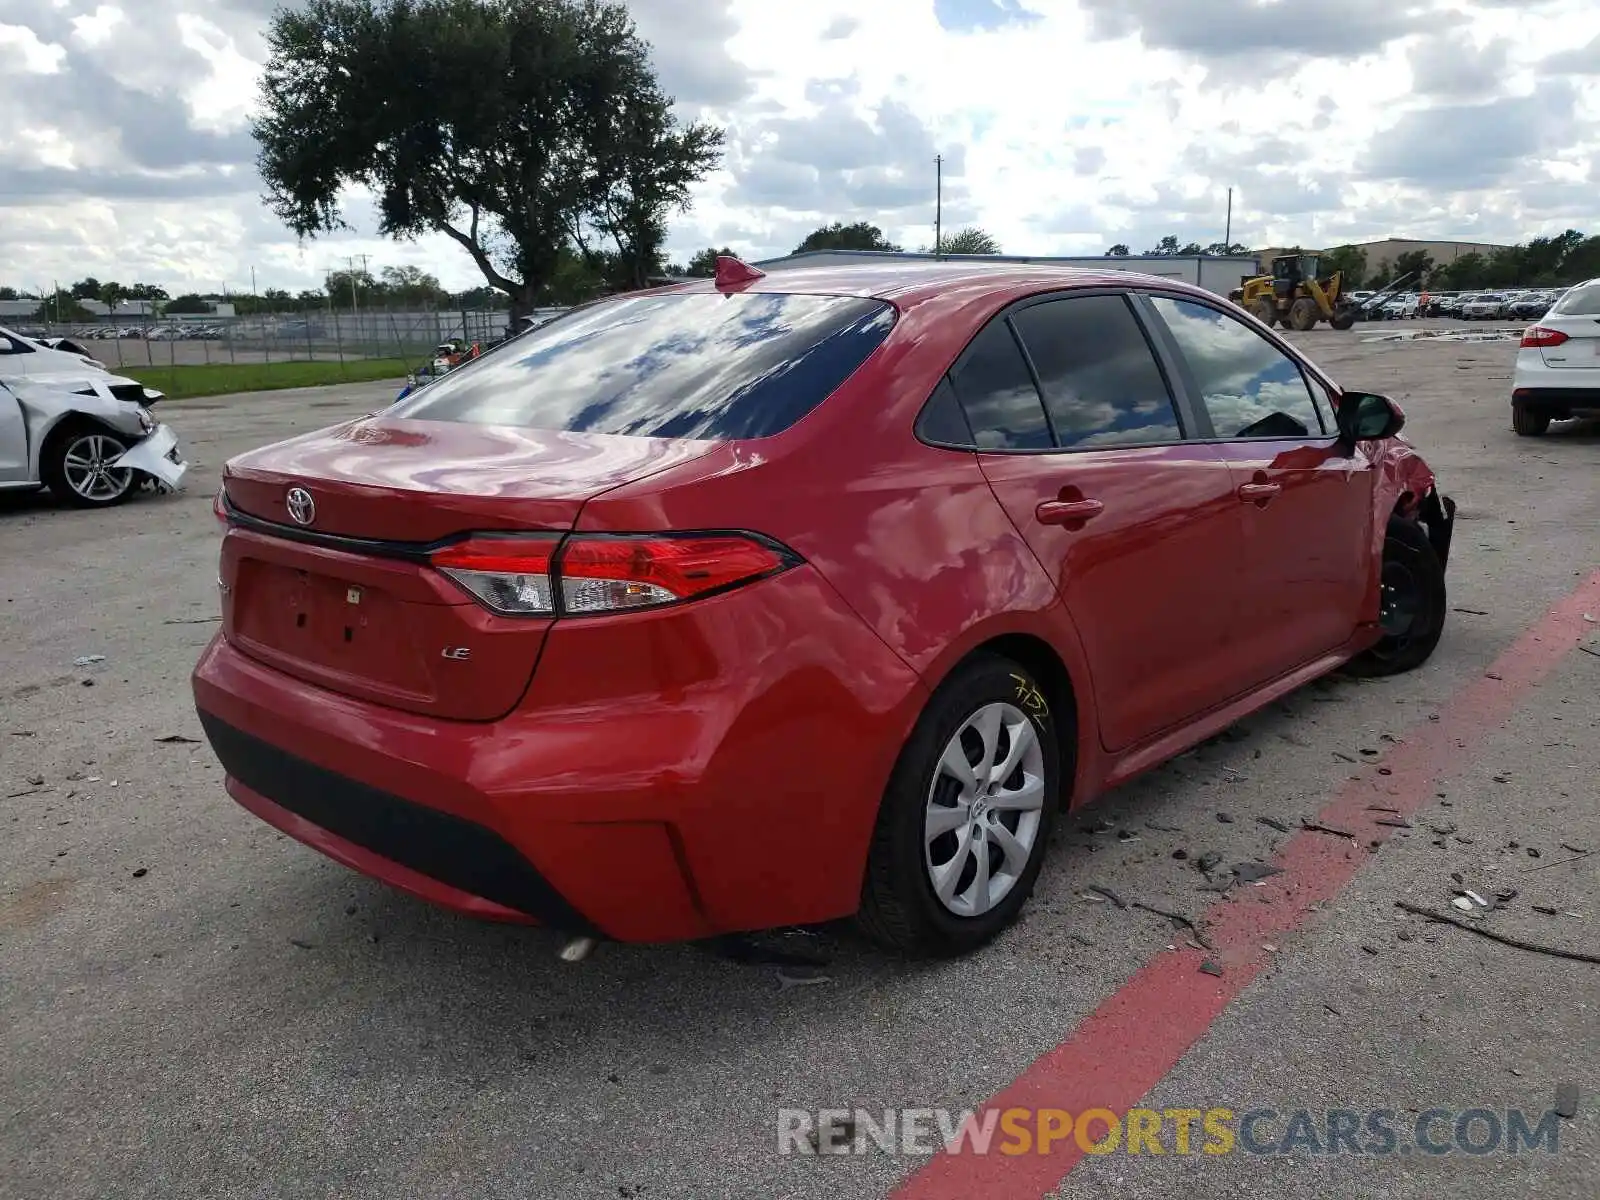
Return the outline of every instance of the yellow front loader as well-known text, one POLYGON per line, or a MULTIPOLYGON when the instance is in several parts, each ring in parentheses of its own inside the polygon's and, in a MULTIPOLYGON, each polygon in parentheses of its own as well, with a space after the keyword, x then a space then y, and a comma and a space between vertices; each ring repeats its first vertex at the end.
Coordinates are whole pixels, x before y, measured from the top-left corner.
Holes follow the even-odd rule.
POLYGON ((1355 324, 1356 310, 1343 296, 1342 273, 1337 271, 1324 278, 1318 278, 1319 256, 1314 254, 1275 257, 1271 263, 1271 274, 1248 280, 1234 296, 1235 301, 1268 326, 1279 324, 1298 331, 1311 330, 1319 321, 1327 321, 1334 329, 1347 330, 1355 324))

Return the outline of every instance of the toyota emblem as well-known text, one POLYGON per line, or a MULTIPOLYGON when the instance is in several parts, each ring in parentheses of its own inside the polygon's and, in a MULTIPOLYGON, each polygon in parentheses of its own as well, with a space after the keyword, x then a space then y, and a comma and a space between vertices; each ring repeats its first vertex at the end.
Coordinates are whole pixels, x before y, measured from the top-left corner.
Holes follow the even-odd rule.
POLYGON ((298 525, 307 526, 313 522, 316 512, 315 503, 310 493, 302 487, 293 487, 287 492, 286 501, 289 515, 298 525))

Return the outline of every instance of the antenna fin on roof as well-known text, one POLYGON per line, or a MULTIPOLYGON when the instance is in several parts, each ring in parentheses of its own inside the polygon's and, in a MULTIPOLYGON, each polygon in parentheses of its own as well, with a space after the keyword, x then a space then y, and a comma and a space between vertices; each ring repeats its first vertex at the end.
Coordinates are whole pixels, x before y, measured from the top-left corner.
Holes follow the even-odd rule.
POLYGON ((716 260, 715 275, 715 284, 718 289, 728 289, 740 287, 765 277, 766 273, 730 255, 719 255, 716 260))

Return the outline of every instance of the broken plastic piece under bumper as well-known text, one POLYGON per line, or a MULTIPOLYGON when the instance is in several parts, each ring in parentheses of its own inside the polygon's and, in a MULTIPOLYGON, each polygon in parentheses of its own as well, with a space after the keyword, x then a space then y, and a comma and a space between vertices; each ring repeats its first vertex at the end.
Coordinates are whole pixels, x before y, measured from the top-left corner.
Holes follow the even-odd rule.
POLYGON ((159 424, 155 431, 132 447, 109 465, 114 467, 131 468, 153 477, 170 488, 177 488, 187 472, 188 465, 182 458, 175 433, 169 425, 159 424))
POLYGON ((1427 529, 1429 539, 1442 566, 1447 566, 1456 512, 1456 503, 1452 498, 1442 495, 1435 489, 1429 491, 1419 507, 1418 516, 1427 529))

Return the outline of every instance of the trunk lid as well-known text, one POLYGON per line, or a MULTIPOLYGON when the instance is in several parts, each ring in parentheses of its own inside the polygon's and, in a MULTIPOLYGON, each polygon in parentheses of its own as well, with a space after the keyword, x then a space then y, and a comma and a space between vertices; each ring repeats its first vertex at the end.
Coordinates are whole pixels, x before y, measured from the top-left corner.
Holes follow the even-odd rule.
POLYGON ((1579 368, 1593 371, 1600 370, 1600 317, 1585 315, 1564 316, 1548 314, 1537 322, 1538 327, 1557 330, 1566 335, 1568 340, 1557 346, 1541 347, 1541 355, 1545 365, 1551 368, 1579 368))
POLYGON ((570 432, 371 416, 237 456, 225 467, 224 482, 230 503, 243 513, 291 528, 301 527, 288 513, 288 490, 302 487, 313 500, 314 512, 306 530, 343 537, 426 543, 470 530, 569 530, 584 502, 608 489, 705 454, 715 446, 712 442, 570 432))
POLYGON ((531 679, 550 619, 494 615, 427 562, 426 546, 470 532, 501 531, 557 536, 571 529, 587 501, 600 493, 706 454, 718 443, 590 434, 369 417, 245 454, 231 461, 223 473, 228 503, 243 518, 224 538, 221 567, 225 637, 243 653, 296 678, 350 696, 422 714, 461 720, 496 720, 515 706, 531 679), (313 507, 296 506, 303 522, 290 514, 290 489, 304 489, 313 507))

